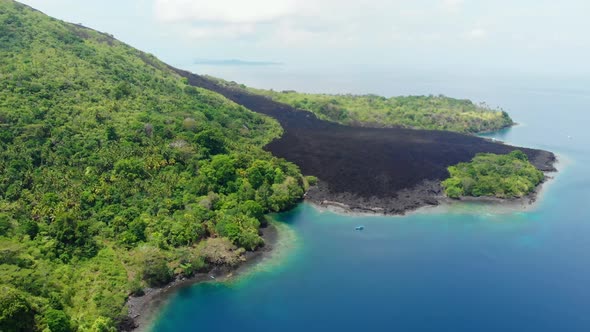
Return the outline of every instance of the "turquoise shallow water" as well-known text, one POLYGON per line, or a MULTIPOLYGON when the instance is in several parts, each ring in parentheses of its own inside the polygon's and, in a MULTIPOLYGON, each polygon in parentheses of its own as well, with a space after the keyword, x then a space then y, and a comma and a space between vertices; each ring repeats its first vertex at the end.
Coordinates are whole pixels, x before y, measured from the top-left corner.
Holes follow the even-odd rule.
POLYGON ((200 284, 180 291, 163 310, 152 328, 156 331, 427 331, 590 331, 590 171, 590 135, 587 124, 590 119, 590 94, 583 91, 562 89, 519 88, 518 84, 498 85, 493 89, 484 86, 448 88, 448 93, 491 102, 505 107, 521 125, 508 130, 490 135, 514 144, 548 149, 557 153, 561 161, 556 178, 545 185, 540 199, 532 208, 502 207, 478 204, 462 204, 425 210, 403 217, 347 216, 317 209, 307 203, 291 211, 277 216, 287 234, 276 257, 263 263, 252 272, 228 282, 200 284), (366 226, 363 232, 354 231, 354 227, 360 224, 366 226))

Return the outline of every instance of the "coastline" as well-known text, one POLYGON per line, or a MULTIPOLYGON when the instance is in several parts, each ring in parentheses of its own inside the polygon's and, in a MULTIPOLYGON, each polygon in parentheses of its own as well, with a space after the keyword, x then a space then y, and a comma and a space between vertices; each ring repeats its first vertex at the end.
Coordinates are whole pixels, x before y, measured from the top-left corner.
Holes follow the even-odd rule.
POLYGON ((241 274, 245 272, 254 265, 270 255, 279 238, 279 232, 276 226, 270 221, 265 228, 261 228, 262 236, 265 242, 264 246, 254 251, 244 253, 244 261, 235 266, 214 266, 208 272, 198 273, 189 278, 177 278, 165 286, 156 288, 145 288, 143 296, 129 296, 126 305, 128 309, 127 317, 123 320, 119 327, 119 331, 128 331, 141 332, 149 330, 150 326, 158 316, 159 311, 178 290, 187 287, 203 282, 218 281, 224 281, 241 274))
POLYGON ((442 187, 439 181, 427 180, 410 189, 403 189, 391 196, 387 197, 361 197, 352 193, 337 193, 330 191, 327 184, 320 180, 317 186, 311 187, 305 195, 305 200, 319 207, 329 207, 346 211, 347 213, 360 214, 399 215, 404 215, 408 212, 416 210, 422 207, 439 205, 439 198, 442 197, 442 187))
MULTIPOLYGON (((317 200, 317 196, 313 196, 314 191, 323 192, 317 188, 322 184, 311 188, 305 195, 305 201, 311 204, 317 208, 340 214, 360 216, 382 215, 393 216, 402 216, 412 213, 429 212, 424 209, 450 206, 460 203, 481 203, 492 206, 513 207, 520 210, 525 210, 533 206, 542 194, 545 186, 554 179, 549 173, 557 171, 558 159, 551 153, 552 158, 543 162, 546 167, 545 178, 535 189, 532 193, 520 198, 470 197, 463 197, 459 199, 451 199, 443 195, 440 182, 428 181, 411 190, 404 190, 398 194, 403 197, 362 199, 346 193, 333 195, 331 199, 317 200)), ((267 227, 260 229, 266 245, 254 251, 244 253, 244 261, 235 266, 215 266, 209 271, 205 273, 198 273, 190 278, 178 278, 167 285, 159 288, 146 288, 144 296, 130 296, 127 301, 128 315, 120 326, 120 330, 127 331, 147 331, 157 317, 159 311, 178 290, 201 282, 224 281, 248 271, 251 267, 270 255, 277 244, 279 236, 277 226, 270 221, 267 227)))
POLYGON ((542 194, 544 186, 555 178, 549 175, 559 171, 556 167, 560 162, 553 153, 548 152, 533 162, 537 168, 543 171, 545 178, 535 187, 534 191, 522 197, 514 198, 501 198, 489 196, 476 197, 466 196, 456 199, 452 199, 444 195, 441 183, 437 181, 425 181, 414 188, 401 190, 396 196, 388 198, 376 197, 362 198, 350 193, 331 193, 327 188, 326 184, 319 181, 317 186, 310 188, 304 197, 306 201, 319 209, 323 209, 340 214, 360 216, 382 215, 389 216, 402 216, 412 213, 421 212, 425 209, 452 205, 458 203, 483 203, 489 205, 510 206, 520 209, 527 209, 534 205, 542 194))

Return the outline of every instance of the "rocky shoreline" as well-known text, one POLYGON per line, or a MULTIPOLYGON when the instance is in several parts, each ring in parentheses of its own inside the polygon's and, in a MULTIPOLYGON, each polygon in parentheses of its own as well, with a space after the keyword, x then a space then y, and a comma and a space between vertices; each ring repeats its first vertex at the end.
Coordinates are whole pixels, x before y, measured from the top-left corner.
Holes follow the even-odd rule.
POLYGON ((458 199, 452 199, 444 195, 442 186, 439 181, 426 181, 412 188, 399 191, 396 196, 389 197, 372 197, 368 198, 360 197, 351 193, 332 193, 325 182, 319 181, 317 185, 309 189, 305 196, 305 200, 320 208, 325 208, 344 213, 378 215, 404 215, 409 212, 415 211, 421 208, 438 206, 444 204, 452 204, 458 202, 479 202, 493 204, 512 204, 524 207, 529 206, 536 202, 545 183, 553 178, 549 174, 557 171, 555 166, 557 159, 553 153, 545 152, 531 162, 545 174, 545 179, 536 187, 534 191, 524 197, 516 198, 480 197, 462 197, 458 199))
POLYGON ((318 185, 310 188, 306 194, 305 200, 319 206, 330 206, 338 208, 351 213, 363 213, 389 215, 403 215, 407 212, 415 210, 425 206, 434 206, 439 205, 439 199, 443 197, 442 188, 439 181, 426 181, 410 189, 405 189, 400 191, 393 196, 389 197, 362 197, 348 192, 340 193, 330 191, 329 186, 324 181, 318 181, 318 185))
POLYGON ((320 180, 317 187, 311 189, 307 194, 307 200, 319 204, 333 202, 347 206, 351 211, 364 212, 373 211, 382 214, 401 214, 424 206, 438 205, 442 194, 440 182, 448 177, 448 167, 463 162, 468 162, 478 153, 506 154, 518 149, 527 155, 532 164, 542 171, 554 171, 555 155, 549 151, 513 146, 492 139, 446 131, 426 130, 402 128, 374 128, 347 126, 318 119, 313 113, 276 102, 264 96, 253 94, 243 89, 228 87, 208 78, 177 69, 170 68, 188 80, 189 84, 217 92, 229 99, 255 112, 267 115, 277 120, 284 129, 283 135, 266 145, 265 149, 277 157, 283 158, 298 165, 303 174, 314 175, 320 180))
MULTIPOLYGON (((348 214, 377 215, 403 215, 425 207, 431 207, 459 202, 482 202, 492 204, 513 204, 525 208, 533 204, 537 199, 545 183, 552 178, 548 173, 557 171, 555 164, 557 160, 554 154, 548 152, 533 162, 535 166, 545 172, 545 180, 536 187, 535 191, 521 198, 514 198, 504 199, 493 197, 464 197, 460 199, 451 199, 445 196, 440 181, 425 181, 416 187, 399 191, 395 197, 388 198, 378 197, 365 198, 349 193, 333 193, 328 190, 325 182, 319 181, 317 185, 310 188, 305 195, 305 200, 318 207, 348 214)), ((199 273, 190 278, 178 278, 164 287, 144 289, 144 296, 130 296, 127 302, 128 312, 127 318, 122 321, 119 327, 120 331, 145 331, 157 316, 157 312, 164 305, 171 295, 180 289, 201 282, 225 280, 239 274, 258 262, 269 254, 277 242, 278 236, 277 228, 270 222, 267 227, 261 229, 265 246, 253 252, 246 252, 242 263, 236 266, 215 266, 209 271, 205 273, 199 273)))
POLYGON ((118 328, 121 331, 133 331, 138 332, 146 330, 157 316, 158 312, 166 303, 168 299, 180 289, 202 282, 226 280, 242 273, 255 264, 264 258, 271 252, 277 241, 278 237, 278 230, 271 222, 266 227, 261 229, 262 235, 265 242, 264 246, 252 252, 246 252, 244 255, 244 261, 236 266, 213 266, 207 273, 198 273, 190 278, 184 278, 178 277, 173 281, 165 286, 157 288, 148 288, 144 289, 144 295, 140 296, 130 296, 127 301, 128 314, 126 318, 121 321, 118 328))

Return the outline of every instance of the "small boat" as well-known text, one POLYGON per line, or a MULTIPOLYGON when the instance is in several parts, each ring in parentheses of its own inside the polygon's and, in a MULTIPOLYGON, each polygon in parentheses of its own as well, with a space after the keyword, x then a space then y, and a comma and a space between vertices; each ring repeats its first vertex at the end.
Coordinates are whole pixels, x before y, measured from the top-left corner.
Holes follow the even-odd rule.
POLYGON ((360 225, 356 227, 355 226, 355 230, 359 231, 364 230, 364 226, 360 225))

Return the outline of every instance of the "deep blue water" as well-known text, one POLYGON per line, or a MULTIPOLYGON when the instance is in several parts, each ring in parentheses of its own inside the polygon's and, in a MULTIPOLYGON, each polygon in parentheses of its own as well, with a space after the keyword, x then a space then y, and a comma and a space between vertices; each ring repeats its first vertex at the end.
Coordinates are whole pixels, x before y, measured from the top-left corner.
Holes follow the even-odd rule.
POLYGON ((560 172, 545 186, 538 202, 531 208, 501 207, 478 204, 462 204, 426 210, 403 217, 347 216, 319 210, 308 204, 302 204, 292 211, 276 216, 288 229, 279 257, 243 276, 227 282, 200 284, 180 291, 162 311, 153 328, 157 331, 511 331, 590 331, 590 129, 590 92, 584 88, 590 86, 567 81, 499 80, 490 83, 481 78, 450 83, 449 79, 413 81, 410 88, 394 81, 388 91, 374 91, 385 95, 437 93, 469 98, 504 107, 522 125, 491 135, 512 144, 548 149, 558 154, 560 172), (359 223, 366 227, 362 233, 353 229, 359 223))

